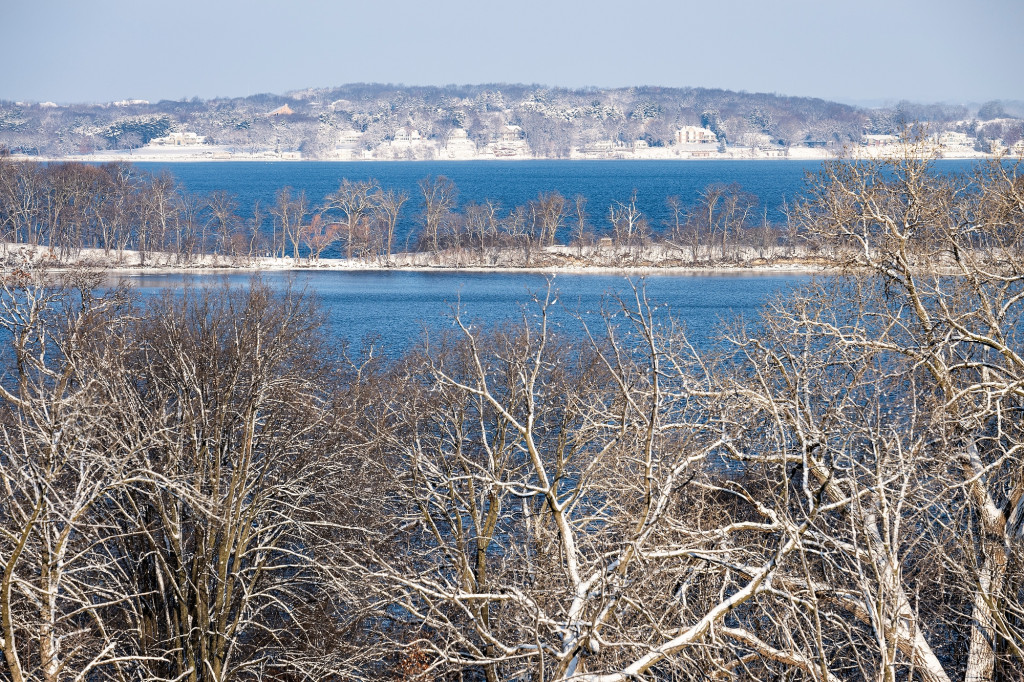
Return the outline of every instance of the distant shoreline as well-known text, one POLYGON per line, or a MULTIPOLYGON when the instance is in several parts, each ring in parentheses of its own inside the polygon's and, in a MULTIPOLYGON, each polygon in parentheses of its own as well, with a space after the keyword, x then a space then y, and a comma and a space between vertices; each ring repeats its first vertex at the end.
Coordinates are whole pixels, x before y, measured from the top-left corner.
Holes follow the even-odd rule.
POLYGON ((829 266, 810 264, 787 263, 762 265, 654 266, 555 266, 520 267, 498 266, 387 266, 353 267, 325 265, 272 267, 257 265, 245 265, 216 267, 202 266, 154 266, 132 267, 116 266, 102 269, 111 273, 124 275, 179 274, 211 275, 250 272, 254 274, 268 272, 295 273, 332 272, 357 273, 405 272, 451 274, 461 273, 480 274, 618 275, 631 276, 663 275, 668 276, 743 275, 795 275, 828 273, 837 270, 829 266))
MULTIPOLYGON (((114 163, 118 162, 141 163, 273 163, 292 164, 296 163, 353 164, 393 163, 402 164, 453 163, 527 163, 540 161, 551 162, 592 163, 623 162, 661 162, 676 163, 733 161, 776 162, 791 162, 822 161, 837 158, 833 153, 816 156, 774 157, 724 156, 696 158, 675 157, 671 158, 630 158, 626 157, 606 158, 528 157, 514 157, 494 158, 484 157, 469 159, 388 159, 384 158, 356 159, 292 158, 259 157, 240 155, 224 158, 170 156, 166 157, 139 155, 101 155, 49 157, 40 156, 10 155, 10 159, 17 161, 35 161, 49 163, 75 162, 80 163, 114 163)), ((972 157, 954 157, 966 159, 992 158, 992 155, 972 157)))
MULTIPOLYGON (((466 159, 404 159, 370 158, 335 159, 329 158, 293 158, 239 154, 225 157, 141 154, 98 154, 49 157, 14 154, 8 158, 15 161, 34 161, 48 163, 273 163, 291 164, 296 163, 349 164, 395 163, 404 164, 450 163, 497 163, 504 162, 525 163, 541 161, 550 162, 592 163, 613 162, 655 162, 678 163, 707 162, 809 162, 833 160, 842 158, 867 159, 883 158, 889 153, 856 149, 848 156, 826 150, 812 150, 789 156, 752 156, 726 153, 713 156, 694 158, 680 156, 651 158, 647 157, 574 158, 566 157, 482 157, 466 159)), ((936 160, 980 161, 1000 158, 997 154, 978 152, 940 153, 936 160)), ((922 153, 921 158, 934 158, 922 153)))

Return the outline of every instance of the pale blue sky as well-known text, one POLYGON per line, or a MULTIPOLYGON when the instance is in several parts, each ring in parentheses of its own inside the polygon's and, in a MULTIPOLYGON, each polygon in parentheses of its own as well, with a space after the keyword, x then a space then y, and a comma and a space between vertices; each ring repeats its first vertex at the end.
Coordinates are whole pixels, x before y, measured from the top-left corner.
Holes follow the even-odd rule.
POLYGON ((1024 99, 1024 0, 868 0, 859 2, 823 0, 592 1, 529 0, 501 3, 467 0, 330 2, 326 0, 172 0, 0 0, 0 99, 69 102, 99 102, 130 98, 153 100, 242 95, 363 82, 433 85, 501 82, 538 83, 553 86, 702 86, 863 102, 899 100, 962 103, 999 99, 1024 99))

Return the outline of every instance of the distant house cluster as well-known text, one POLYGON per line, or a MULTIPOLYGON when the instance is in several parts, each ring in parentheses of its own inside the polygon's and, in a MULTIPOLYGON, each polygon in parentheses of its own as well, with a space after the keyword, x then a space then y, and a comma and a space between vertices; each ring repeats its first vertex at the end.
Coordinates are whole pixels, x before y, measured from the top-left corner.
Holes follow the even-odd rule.
POLYGON ((308 88, 279 95, 267 93, 231 98, 164 100, 127 99, 103 104, 59 105, 53 102, 0 101, 0 151, 25 157, 153 160, 194 158, 381 160, 567 158, 590 159, 823 159, 845 153, 871 156, 896 151, 901 141, 894 135, 908 121, 929 129, 933 148, 943 156, 967 158, 1020 152, 1024 135, 1024 108, 1015 103, 987 102, 975 110, 965 105, 904 103, 869 109, 819 99, 695 88, 636 87, 571 89, 515 84, 497 84, 433 87, 358 83, 329 88, 308 88))
POLYGON ((570 158, 585 159, 628 159, 709 158, 713 153, 717 153, 718 136, 710 129, 694 126, 684 126, 676 131, 673 139, 667 146, 659 143, 653 145, 643 138, 630 141, 608 139, 598 140, 574 149, 570 158))
MULTIPOLYGON (((984 139, 959 130, 944 130, 930 134, 926 141, 938 155, 948 158, 973 158, 993 154, 1005 154, 1013 156, 1024 154, 1024 140, 1019 140, 1009 145, 1005 144, 1002 139, 984 139)), ((894 153, 904 141, 900 136, 892 134, 864 134, 861 140, 860 151, 865 156, 880 156, 894 153)))
POLYGON ((504 158, 511 159, 533 157, 521 128, 514 125, 506 125, 488 142, 480 144, 473 140, 465 129, 458 127, 451 129, 447 134, 433 138, 425 136, 419 130, 409 127, 398 128, 390 138, 368 149, 363 147, 363 133, 350 129, 340 131, 332 157, 343 160, 369 159, 390 160, 465 160, 504 158))
POLYGON ((172 132, 165 136, 150 140, 149 144, 155 146, 174 146, 178 147, 199 145, 205 143, 205 138, 193 132, 172 132))
POLYGON ((643 139, 629 141, 608 139, 595 141, 573 150, 571 158, 584 159, 752 159, 787 158, 790 154, 790 149, 779 144, 767 134, 753 133, 744 135, 738 143, 726 145, 715 132, 706 127, 685 126, 676 130, 669 144, 652 144, 643 139))
MULTIPOLYGON (((571 159, 820 159, 843 151, 843 146, 822 141, 807 140, 797 145, 784 145, 764 132, 747 132, 727 141, 707 127, 689 125, 678 128, 667 144, 645 140, 600 139, 571 149, 571 159)), ((413 126, 400 127, 382 141, 367 145, 366 134, 351 127, 337 132, 333 148, 318 157, 342 160, 438 160, 525 159, 534 158, 523 129, 516 125, 504 125, 486 141, 475 139, 462 127, 451 128, 444 134, 425 135, 413 126)), ((132 153, 138 158, 146 158, 147 149, 155 161, 173 156, 216 159, 248 158, 300 160, 306 156, 298 149, 276 149, 242 150, 208 145, 205 137, 189 131, 178 131, 152 140, 143 148, 132 153)), ((1024 139, 1005 145, 1001 139, 985 140, 983 149, 979 139, 960 130, 944 130, 931 134, 928 141, 940 156, 951 158, 972 158, 994 153, 1016 156, 1024 155, 1024 139)), ((899 135, 870 133, 862 136, 860 145, 848 150, 855 155, 874 157, 894 153, 903 142, 899 135)), ((271 112, 265 116, 286 116, 291 113, 286 105, 271 112)))

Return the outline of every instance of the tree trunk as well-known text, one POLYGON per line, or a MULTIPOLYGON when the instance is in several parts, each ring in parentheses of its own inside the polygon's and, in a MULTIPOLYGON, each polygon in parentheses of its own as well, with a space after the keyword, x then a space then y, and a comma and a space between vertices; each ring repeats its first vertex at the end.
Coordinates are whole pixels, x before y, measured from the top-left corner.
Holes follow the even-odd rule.
POLYGON ((964 682, 990 682, 994 679, 995 659, 995 620, 992 613, 991 602, 999 598, 1005 580, 1007 560, 1005 548, 997 539, 986 540, 983 544, 984 561, 978 573, 978 584, 975 591, 973 602, 970 646, 964 682))

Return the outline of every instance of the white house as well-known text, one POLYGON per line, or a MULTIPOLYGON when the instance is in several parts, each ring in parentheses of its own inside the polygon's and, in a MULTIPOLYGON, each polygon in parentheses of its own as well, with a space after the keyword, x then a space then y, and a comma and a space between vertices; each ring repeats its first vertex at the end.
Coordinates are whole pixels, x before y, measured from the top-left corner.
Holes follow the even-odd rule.
POLYGON ((869 147, 882 147, 897 144, 899 141, 899 137, 895 135, 885 134, 870 134, 862 136, 862 145, 869 147))
POLYGON ((523 137, 523 133, 521 127, 516 125, 505 125, 502 131, 500 141, 503 143, 513 143, 521 141, 523 137))
POLYGON ((676 144, 712 144, 717 142, 717 136, 710 129, 694 126, 686 126, 676 131, 675 140, 676 144))
POLYGON ((477 154, 476 144, 470 140, 466 131, 461 128, 456 128, 450 133, 446 142, 439 155, 441 158, 452 159, 471 159, 476 158, 477 154))
POLYGON ((338 146, 347 146, 356 145, 362 136, 362 132, 352 129, 347 129, 339 132, 338 141, 338 146))
POLYGON ((935 136, 936 142, 944 147, 968 147, 973 146, 973 140, 967 134, 953 131, 943 131, 935 136))
POLYGON ((420 130, 403 128, 397 128, 390 141, 385 141, 376 147, 374 151, 374 158, 387 159, 434 159, 438 154, 439 150, 437 144, 421 135, 420 130))
POLYGON ((163 137, 150 140, 149 144, 159 146, 190 146, 202 144, 205 138, 192 132, 172 132, 163 137))
POLYGON ((497 158, 528 158, 530 154, 529 146, 524 138, 524 133, 518 125, 505 125, 496 139, 487 145, 483 154, 497 158))
POLYGON ((403 127, 396 130, 392 143, 393 146, 412 145, 421 142, 422 137, 419 131, 415 129, 409 130, 403 127))

